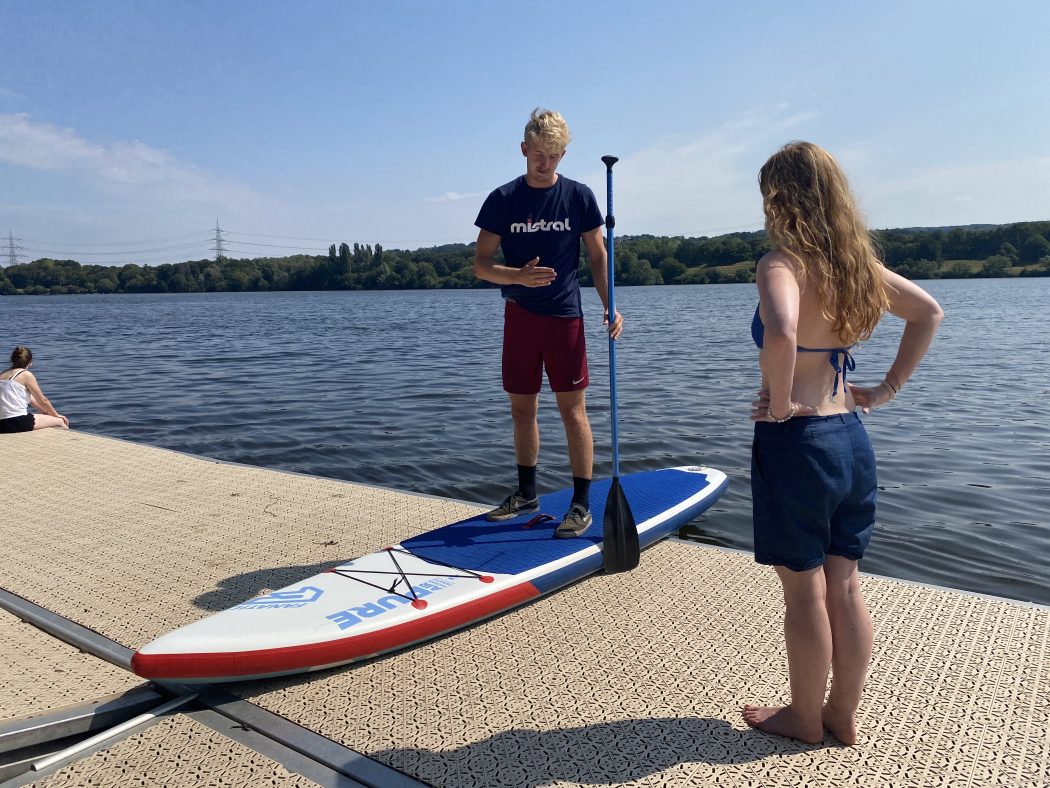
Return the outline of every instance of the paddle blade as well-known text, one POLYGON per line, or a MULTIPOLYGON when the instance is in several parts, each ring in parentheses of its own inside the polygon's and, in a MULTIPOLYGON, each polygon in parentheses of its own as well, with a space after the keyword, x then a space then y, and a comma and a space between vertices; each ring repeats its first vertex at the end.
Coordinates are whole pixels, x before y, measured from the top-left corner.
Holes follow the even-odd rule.
POLYGON ((634 517, 618 478, 614 476, 605 507, 604 518, 604 572, 611 573, 628 571, 638 566, 640 553, 638 533, 634 517))

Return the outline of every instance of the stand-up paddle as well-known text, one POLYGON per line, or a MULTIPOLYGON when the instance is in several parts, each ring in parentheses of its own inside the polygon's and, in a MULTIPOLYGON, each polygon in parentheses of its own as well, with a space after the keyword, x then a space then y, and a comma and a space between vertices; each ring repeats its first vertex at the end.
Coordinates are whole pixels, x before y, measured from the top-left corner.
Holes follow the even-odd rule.
MULTIPOLYGON (((604 572, 609 573, 628 571, 638 566, 640 553, 639 538, 634 517, 619 479, 618 425, 616 383, 616 360, 615 341, 609 336, 609 371, 612 433, 613 475, 604 514, 603 557, 604 572)), ((615 156, 603 156, 602 160, 607 168, 607 211, 606 220, 608 263, 608 310, 610 326, 615 319, 614 272, 614 259, 613 166, 619 159, 615 156)))

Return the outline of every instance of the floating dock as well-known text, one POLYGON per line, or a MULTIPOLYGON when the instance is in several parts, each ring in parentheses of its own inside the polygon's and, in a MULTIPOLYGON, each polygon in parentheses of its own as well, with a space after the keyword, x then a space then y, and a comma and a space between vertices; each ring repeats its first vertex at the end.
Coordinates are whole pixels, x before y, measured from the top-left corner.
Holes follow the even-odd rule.
POLYGON ((748 729, 739 716, 741 704, 785 702, 787 687, 779 585, 773 573, 742 553, 668 539, 643 553, 641 567, 630 573, 592 578, 460 632, 375 660, 318 673, 202 688, 195 700, 37 772, 29 768, 45 756, 176 698, 186 688, 145 683, 127 671, 131 650, 176 627, 428 529, 480 512, 478 505, 369 486, 231 464, 72 431, 49 430, 0 438, 0 462, 6 495, 0 525, 0 786, 435 786, 442 788, 570 786, 1050 786, 1050 608, 871 576, 861 578, 876 627, 871 678, 858 718, 862 738, 858 746, 806 745, 748 729))

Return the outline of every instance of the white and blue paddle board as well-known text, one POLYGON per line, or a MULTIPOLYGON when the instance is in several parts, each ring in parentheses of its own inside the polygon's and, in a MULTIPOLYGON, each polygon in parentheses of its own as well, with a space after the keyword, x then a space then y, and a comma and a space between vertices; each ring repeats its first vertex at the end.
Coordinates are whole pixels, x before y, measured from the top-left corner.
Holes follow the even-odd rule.
MULTIPOLYGON (((232 681, 312 671, 369 658, 438 636, 523 604, 602 569, 603 515, 611 481, 595 481, 591 491, 593 524, 581 537, 554 538, 554 531, 571 502, 571 489, 540 496, 540 512, 492 523, 480 515, 423 533, 402 543, 356 559, 166 634, 139 649, 132 658, 132 670, 143 678, 184 682, 232 681)), ((723 472, 707 467, 680 467, 625 475, 619 478, 638 527, 640 546, 647 547, 704 512, 724 492, 728 480, 723 472)))

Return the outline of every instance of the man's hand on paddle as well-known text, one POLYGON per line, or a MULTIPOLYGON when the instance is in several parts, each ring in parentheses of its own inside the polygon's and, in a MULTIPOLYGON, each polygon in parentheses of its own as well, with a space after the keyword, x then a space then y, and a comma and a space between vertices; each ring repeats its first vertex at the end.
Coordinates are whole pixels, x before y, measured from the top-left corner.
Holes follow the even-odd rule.
POLYGON ((517 284, 532 288, 545 286, 551 284, 556 277, 556 271, 552 268, 539 266, 539 257, 536 257, 529 261, 520 269, 517 284))
POLYGON ((617 309, 616 314, 616 319, 610 326, 608 312, 606 309, 603 319, 603 325, 607 326, 611 338, 615 340, 621 335, 623 326, 623 316, 617 309))

